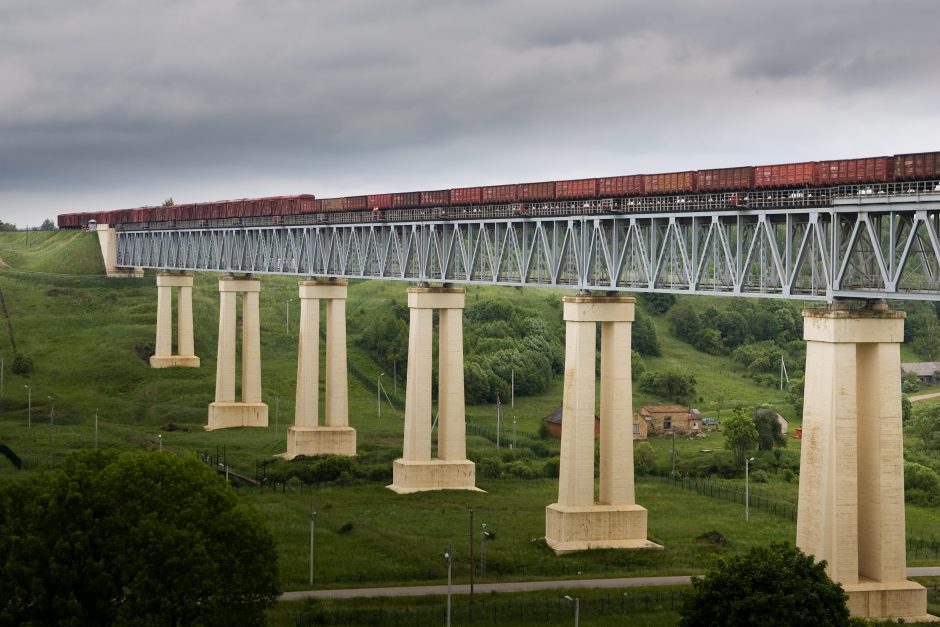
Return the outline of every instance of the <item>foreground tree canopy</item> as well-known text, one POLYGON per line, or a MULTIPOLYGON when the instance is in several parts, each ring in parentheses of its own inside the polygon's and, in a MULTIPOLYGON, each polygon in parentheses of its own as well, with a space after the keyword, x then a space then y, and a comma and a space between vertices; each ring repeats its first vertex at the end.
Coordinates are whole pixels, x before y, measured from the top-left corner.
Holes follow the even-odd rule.
POLYGON ((275 543, 271 533, 257 514, 239 505, 233 491, 207 467, 196 460, 167 454, 129 454, 121 456, 89 451, 69 458, 61 470, 32 480, 0 486, 0 625, 259 625, 264 623, 264 609, 274 602, 278 593, 275 543))
POLYGON ((753 626, 790 626, 794 625, 837 626, 849 625, 849 614, 846 604, 847 596, 839 584, 833 582, 825 572, 826 561, 819 562, 788 543, 776 543, 766 547, 755 547, 745 554, 724 559, 702 578, 692 577, 692 588, 685 593, 680 611, 682 627, 753 626))

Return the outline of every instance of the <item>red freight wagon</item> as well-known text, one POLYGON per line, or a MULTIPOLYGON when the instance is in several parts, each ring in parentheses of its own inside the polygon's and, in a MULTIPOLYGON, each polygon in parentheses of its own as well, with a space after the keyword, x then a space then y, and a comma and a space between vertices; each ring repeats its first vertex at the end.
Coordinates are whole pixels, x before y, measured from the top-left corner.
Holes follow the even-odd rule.
POLYGON ((450 198, 452 206, 480 204, 482 201, 482 187, 468 187, 466 188, 454 188, 450 190, 450 198))
POLYGON ((373 194, 368 196, 368 207, 370 210, 381 209, 388 209, 392 207, 392 194, 373 194))
POLYGON ((392 194, 392 208, 410 208, 419 206, 420 204, 421 192, 408 192, 406 193, 398 193, 392 194))
POLYGON ((424 191, 420 192, 420 206, 425 207, 449 206, 451 194, 449 189, 444 189, 442 190, 424 191))
POLYGON ((895 178, 899 180, 916 179, 933 179, 940 178, 940 152, 905 154, 895 156, 895 178))
POLYGON ((342 212, 344 209, 344 198, 325 198, 321 200, 321 211, 326 212, 342 212))
POLYGON ((588 198, 594 198, 597 196, 598 184, 598 179, 594 178, 592 179, 586 179, 557 181, 555 184, 555 196, 557 200, 588 198))
POLYGON ((364 195, 358 196, 344 197, 344 208, 348 211, 364 211, 368 210, 368 196, 364 195))
POLYGON ((610 197, 641 195, 645 193, 644 179, 644 175, 628 175, 624 176, 606 177, 598 179, 598 196, 603 198, 610 197))
POLYGON ((499 203, 516 202, 518 184, 503 185, 485 186, 482 189, 482 203, 499 203))
POLYGON ((878 182, 887 182, 893 180, 894 174, 894 157, 880 157, 825 161, 819 162, 817 171, 820 184, 827 185, 878 182))
POLYGON ((694 172, 690 171, 680 172, 644 175, 644 187, 645 193, 652 194, 675 193, 682 193, 694 191, 694 172))
POLYGON ((520 201, 534 201, 553 200, 555 197, 555 182, 539 182, 537 183, 526 183, 517 185, 517 199, 520 201))
POLYGON ((814 186, 819 184, 818 173, 818 167, 816 162, 799 162, 801 163, 780 164, 757 166, 755 170, 755 188, 795 187, 814 186))
POLYGON ((700 170, 695 173, 695 191, 720 191, 745 190, 753 187, 754 177, 754 169, 751 165, 746 167, 740 167, 700 170))

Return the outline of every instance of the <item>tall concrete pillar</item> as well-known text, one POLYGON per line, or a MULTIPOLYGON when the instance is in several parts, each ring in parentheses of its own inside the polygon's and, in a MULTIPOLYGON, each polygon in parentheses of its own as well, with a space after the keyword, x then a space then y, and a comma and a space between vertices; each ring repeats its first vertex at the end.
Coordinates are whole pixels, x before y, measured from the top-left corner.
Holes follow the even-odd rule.
POLYGON ((199 367, 200 359, 194 353, 192 298, 193 274, 182 274, 159 273, 156 278, 158 294, 155 352, 150 358, 150 367, 155 368, 180 367, 199 367), (176 353, 173 352, 172 319, 173 288, 178 288, 179 296, 178 301, 177 326, 178 340, 176 353))
POLYGON ((464 289, 445 287, 438 288, 417 287, 408 289, 408 301, 410 309, 409 352, 407 371, 403 457, 395 461, 393 467, 393 483, 387 487, 398 493, 448 489, 479 490, 475 486, 475 464, 466 459, 462 321, 464 289), (438 458, 432 458, 432 429, 433 309, 440 309, 439 350, 438 366, 439 382, 438 458))
POLYGON ((311 281, 299 281, 300 316, 295 423, 288 431, 288 451, 281 456, 291 460, 299 455, 310 456, 328 454, 352 456, 356 454, 356 432, 348 425, 348 398, 345 311, 345 303, 347 296, 347 283, 343 281, 311 281), (326 300, 326 348, 325 425, 319 425, 319 354, 320 300, 326 300))
POLYGON ((259 308, 260 280, 246 277, 242 278, 227 276, 219 279, 220 301, 220 312, 215 402, 209 405, 207 430, 234 427, 266 427, 268 423, 268 406, 262 402, 261 393, 260 327, 259 308), (237 297, 242 293, 242 329, 241 400, 236 402, 236 367, 237 297))
POLYGON ((849 594, 849 608, 853 615, 877 619, 927 620, 926 589, 906 579, 905 520, 901 415, 900 344, 903 340, 903 312, 889 310, 885 305, 875 304, 863 309, 850 309, 840 306, 804 310, 804 334, 807 346, 799 499, 796 544, 800 549, 828 562, 827 571, 849 594))
POLYGON ((564 298, 564 318, 566 322, 566 352, 558 502, 546 507, 546 542, 558 554, 588 549, 609 548, 662 548, 647 540, 647 510, 635 503, 633 467, 631 363, 631 329, 634 318, 634 298, 615 296, 575 296, 564 298), (600 444, 600 502, 594 502, 594 453, 596 323, 601 323, 600 444))

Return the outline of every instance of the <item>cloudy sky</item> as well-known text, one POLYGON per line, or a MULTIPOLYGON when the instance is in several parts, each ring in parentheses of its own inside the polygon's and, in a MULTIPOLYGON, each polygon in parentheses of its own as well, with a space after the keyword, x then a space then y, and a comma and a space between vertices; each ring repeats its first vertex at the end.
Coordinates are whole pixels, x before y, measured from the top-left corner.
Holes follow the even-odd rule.
POLYGON ((940 149, 940 3, 935 0, 789 0, 785 3, 751 0, 193 0, 1 0, 0 5, 0 220, 25 226, 60 213, 159 204, 170 195, 179 202, 302 193, 330 196, 913 152, 940 149))

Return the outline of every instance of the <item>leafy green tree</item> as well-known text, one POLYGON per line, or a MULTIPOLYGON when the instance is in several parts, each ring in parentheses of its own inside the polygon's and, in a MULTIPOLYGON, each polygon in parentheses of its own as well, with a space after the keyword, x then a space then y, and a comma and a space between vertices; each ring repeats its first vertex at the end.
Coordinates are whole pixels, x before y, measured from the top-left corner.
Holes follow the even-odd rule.
POLYGON ((702 329, 702 324, 698 313, 693 303, 688 300, 684 300, 673 306, 667 315, 667 320, 670 326, 671 331, 675 337, 690 344, 694 344, 696 337, 702 329))
POLYGON ((172 197, 168 197, 163 201, 162 206, 166 207, 175 205, 174 199, 172 197))
POLYGON ((703 577, 692 577, 692 587, 683 594, 679 625, 683 627, 760 626, 776 626, 811 625, 824 627, 849 625, 847 596, 840 585, 832 581, 825 571, 826 561, 818 561, 788 543, 775 543, 767 547, 756 547, 744 554, 722 559, 703 577))
POLYGON ((641 354, 649 356, 659 356, 661 352, 656 330, 650 318, 638 309, 636 312, 636 318, 632 324, 631 339, 632 347, 641 354))
POLYGON ((904 461, 904 478, 905 500, 922 506, 935 506, 940 504, 940 474, 931 468, 920 464, 904 461))
POLYGON ((932 451, 940 451, 940 405, 934 405, 920 413, 911 421, 910 432, 917 437, 921 439, 922 446, 926 449, 932 451))
POLYGON ((913 405, 909 398, 907 394, 902 394, 901 400, 902 408, 902 423, 907 424, 913 415, 913 405))
POLYGON ((48 218, 44 220, 39 228, 39 230, 45 231, 49 231, 56 230, 56 225, 52 220, 48 218))
POLYGON ((908 372, 901 377, 902 385, 902 389, 906 392, 918 392, 921 388, 921 382, 916 373, 912 372, 908 372))
POLYGON ((785 388, 787 399, 795 408, 797 416, 803 416, 804 390, 805 380, 803 376, 797 378, 791 378, 785 388))
POLYGON ((668 312, 678 301, 678 297, 674 294, 658 293, 644 293, 640 296, 651 312, 662 315, 668 312))
POLYGON ((723 422, 722 427, 725 437, 725 447, 731 451, 736 465, 743 466, 744 460, 757 446, 759 442, 759 434, 753 421, 740 409, 736 409, 733 416, 723 422))
POLYGON ((662 371, 646 372, 639 378, 639 386, 646 391, 677 402, 686 402, 695 396, 696 390, 696 380, 694 375, 673 367, 662 371))
POLYGON ((239 505, 236 495, 213 471, 196 460, 167 454, 130 454, 119 456, 90 451, 69 458, 61 470, 28 481, 0 485, 0 624, 95 625, 263 625, 265 608, 275 602, 277 594, 277 554, 273 537, 256 512, 239 505))
POLYGON ((748 326, 747 321, 743 315, 737 311, 725 311, 720 317, 717 322, 717 327, 722 337, 724 344, 732 350, 747 342, 748 338, 748 326))
POLYGON ((18 229, 14 223, 9 223, 0 221, 0 231, 15 231, 18 229))
POLYGON ((634 447, 634 469, 636 474, 641 476, 645 475, 649 475, 653 473, 655 469, 655 460, 656 458, 655 451, 649 442, 637 442, 634 447))
POLYGON ((752 419, 758 434, 758 446, 759 450, 771 450, 775 447, 784 447, 787 443, 787 439, 781 432, 776 410, 766 408, 762 408, 754 412, 752 419))

